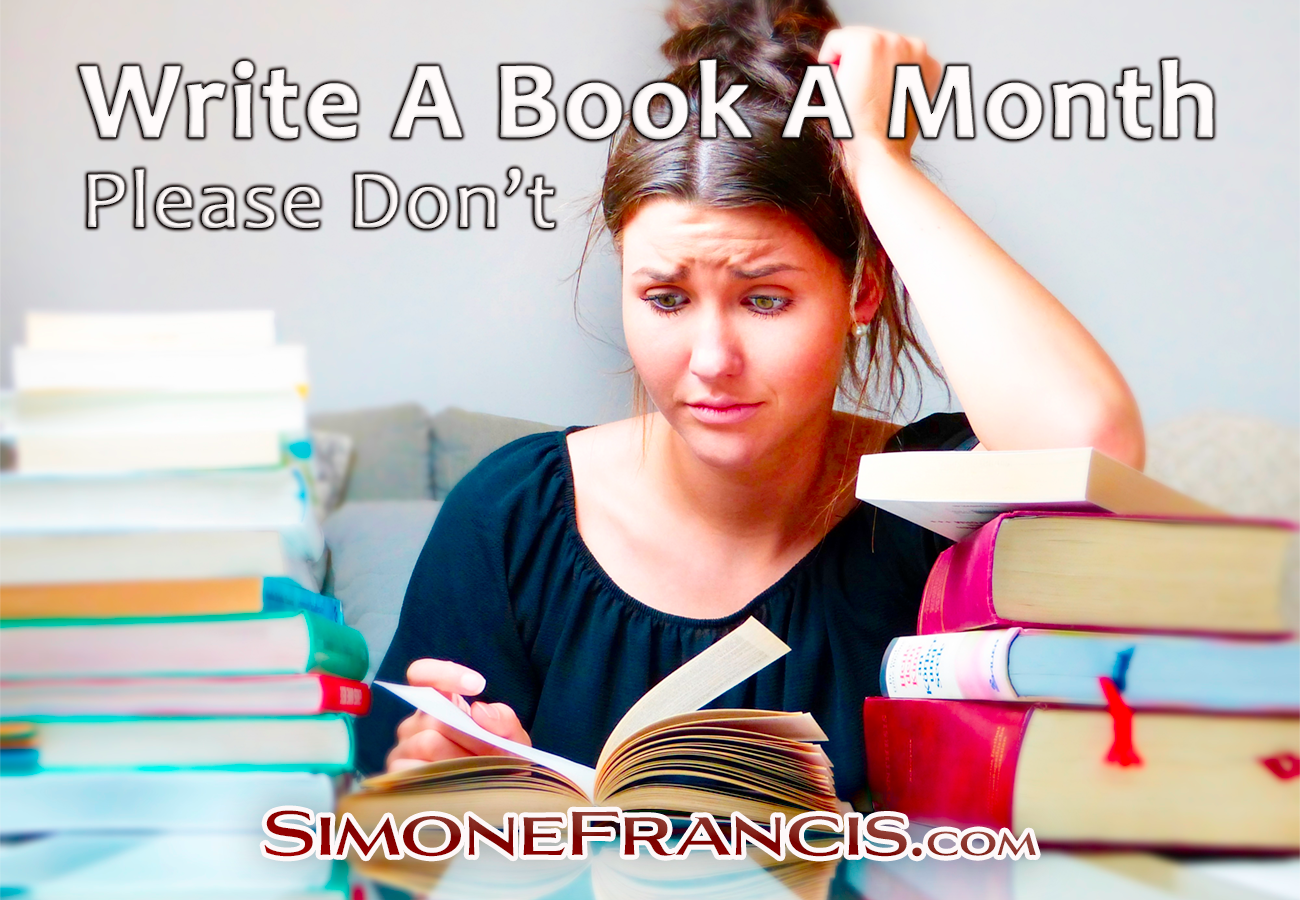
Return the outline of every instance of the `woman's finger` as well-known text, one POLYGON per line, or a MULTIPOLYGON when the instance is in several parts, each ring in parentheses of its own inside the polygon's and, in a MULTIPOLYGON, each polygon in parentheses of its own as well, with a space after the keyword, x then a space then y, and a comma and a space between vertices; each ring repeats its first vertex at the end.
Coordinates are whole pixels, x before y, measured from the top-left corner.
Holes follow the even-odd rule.
POLYGON ((531 740, 512 708, 503 703, 489 703, 475 702, 471 708, 471 714, 475 721, 485 729, 497 735, 531 747, 531 740))
POLYGON ((416 733, 398 743, 388 754, 389 765, 393 759, 417 759, 425 762, 468 757, 476 754, 457 744, 437 729, 427 729, 416 733))
POLYGON ((407 671, 407 680, 410 685, 432 687, 446 694, 476 695, 482 692, 486 685, 484 677, 476 671, 465 666, 447 660, 429 659, 418 659, 411 663, 407 671))
POLYGON ((432 727, 434 719, 421 711, 418 711, 400 722, 396 730, 396 738, 399 743, 414 734, 432 727))

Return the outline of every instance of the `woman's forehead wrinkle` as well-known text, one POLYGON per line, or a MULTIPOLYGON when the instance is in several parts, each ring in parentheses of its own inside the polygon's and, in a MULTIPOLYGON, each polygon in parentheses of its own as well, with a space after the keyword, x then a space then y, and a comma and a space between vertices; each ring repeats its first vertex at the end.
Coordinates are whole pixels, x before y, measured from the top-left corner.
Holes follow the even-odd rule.
POLYGON ((737 274, 754 270, 770 270, 798 268, 787 260, 774 258, 783 248, 781 242, 769 236, 720 232, 715 228, 692 228, 651 241, 651 245, 657 256, 672 263, 668 268, 692 270, 701 269, 723 269, 737 274))

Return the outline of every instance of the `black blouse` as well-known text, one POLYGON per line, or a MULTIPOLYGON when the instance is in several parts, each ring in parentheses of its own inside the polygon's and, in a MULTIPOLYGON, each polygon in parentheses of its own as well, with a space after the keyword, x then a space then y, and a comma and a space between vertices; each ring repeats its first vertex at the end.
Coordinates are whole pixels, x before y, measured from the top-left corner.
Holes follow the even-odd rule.
MULTIPOLYGON (((595 560, 577 530, 572 473, 566 439, 573 429, 524 437, 496 451, 469 473, 448 495, 410 579, 395 635, 377 679, 404 683, 407 665, 419 657, 451 659, 483 673, 488 684, 481 700, 510 704, 538 747, 593 766, 605 739, 628 708, 657 682, 752 615, 793 648, 790 653, 718 698, 711 706, 810 711, 826 734, 839 796, 861 806, 866 793, 862 698, 877 694, 882 654, 892 637, 913 633, 925 579, 946 539, 861 502, 800 561, 742 609, 725 618, 701 620, 667 614, 643 604, 618 587, 595 560)), ((367 773, 382 770, 398 722, 413 710, 383 689, 375 691, 369 716, 358 722, 358 768, 367 773)), ((968 449, 976 442, 964 414, 934 414, 897 432, 890 450, 968 449)))

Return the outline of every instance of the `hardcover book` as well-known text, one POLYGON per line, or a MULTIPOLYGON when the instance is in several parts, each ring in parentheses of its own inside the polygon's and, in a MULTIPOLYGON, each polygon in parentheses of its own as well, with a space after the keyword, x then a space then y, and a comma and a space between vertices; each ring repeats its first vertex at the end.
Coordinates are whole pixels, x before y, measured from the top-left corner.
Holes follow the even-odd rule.
POLYGON ((1020 625, 1078 629, 1152 630, 1229 634, 1282 635, 1295 630, 1299 589, 1296 582, 1297 534, 1294 522, 1217 521, 1054 514, 1020 511, 1000 515, 940 555, 927 580, 917 627, 924 634, 998 626, 1020 625))
POLYGON ((241 615, 137 620, 41 620, 0 622, 0 676, 9 679, 119 677, 126 676, 277 674, 320 672, 360 681, 368 669, 368 651, 363 637, 355 630, 309 612, 287 611, 241 615))
POLYGON ((162 580, 86 583, 57 583, 7 586, 0 598, 0 618, 9 619, 102 618, 191 616, 299 610, 309 611, 335 622, 342 622, 341 607, 337 599, 307 590, 289 577, 266 577, 190 580, 162 580))
POLYGON ((1028 509, 1044 511, 1107 511, 1119 514, 1194 517, 1226 517, 1222 512, 1182 494, 1092 448, 954 453, 916 451, 864 455, 860 462, 856 497, 957 541, 1003 512, 1028 509))
POLYGON ((881 694, 886 697, 943 699, 1044 701, 1093 706, 1107 706, 1099 679, 1110 678, 1131 708, 1300 714, 1300 642, 1189 637, 1024 630, 1016 628, 898 637, 891 642, 881 663, 881 694))
POLYGON ((1107 760, 1116 729, 1108 712, 1040 705, 941 700, 868 698, 863 705, 869 785, 875 807, 901 812, 922 823, 1034 830, 1040 844, 1147 846, 1175 849, 1296 852, 1300 845, 1300 724, 1295 716, 1222 716, 1140 711, 1132 715, 1132 743, 1141 763, 1123 766, 1107 760))
POLYGON ((217 677, 185 677, 0 680, 4 717, 34 720, 46 717, 67 718, 71 717, 304 716, 336 712, 361 716, 369 712, 370 688, 363 682, 322 674, 217 677))

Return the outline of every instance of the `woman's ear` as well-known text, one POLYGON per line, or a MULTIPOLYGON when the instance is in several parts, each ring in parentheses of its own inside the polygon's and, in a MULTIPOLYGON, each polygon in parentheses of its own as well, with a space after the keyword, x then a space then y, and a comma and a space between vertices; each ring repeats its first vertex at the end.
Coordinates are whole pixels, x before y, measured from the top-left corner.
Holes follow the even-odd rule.
POLYGON ((852 306, 852 321, 857 324, 866 324, 873 320, 879 310, 884 294, 881 280, 886 269, 883 249, 877 249, 874 262, 864 267, 862 282, 858 295, 852 306))

